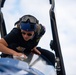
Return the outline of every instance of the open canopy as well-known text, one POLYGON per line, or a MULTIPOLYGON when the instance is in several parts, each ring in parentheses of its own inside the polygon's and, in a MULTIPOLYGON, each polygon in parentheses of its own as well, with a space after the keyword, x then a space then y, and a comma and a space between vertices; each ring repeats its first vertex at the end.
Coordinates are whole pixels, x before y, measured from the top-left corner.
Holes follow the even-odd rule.
MULTIPOLYGON (((55 4, 54 0, 50 0, 48 1, 51 5, 49 12, 51 13, 49 13, 50 17, 51 27, 52 35, 52 39, 54 40, 51 40, 50 47, 55 53, 56 54, 56 58, 57 62, 56 60, 57 66, 56 67, 57 75, 65 75, 65 70, 62 56, 60 45, 58 36, 57 27, 55 16, 55 14, 54 10, 55 4)), ((3 14, 1 11, 1 9, 4 5, 5 0, 0 0, 0 27, 1 37, 5 37, 3 36, 7 35, 7 31, 6 26, 4 19, 3 14)), ((39 12, 43 10, 43 8, 39 11, 37 11, 37 13, 41 13, 39 12)), ((42 15, 41 15, 42 18, 45 18, 45 14, 44 16, 42 15)), ((44 6, 43 5, 43 4, 40 3, 40 5, 44 6)), ((35 9, 33 8, 34 9, 30 11, 35 12, 33 10, 35 9)), ((26 8, 25 9, 27 8, 28 9, 26 6, 26 4, 25 6, 26 8)), ((37 8, 36 10, 38 10, 37 8)), ((48 23, 47 25, 49 25, 48 23)), ((28 3, 28 2, 27 1, 27 3, 28 3)), ((39 5, 39 4, 38 3, 38 5, 39 5)), ((40 6, 40 8, 41 8, 41 7, 40 6)), ((27 13, 27 10, 26 11, 27 13)), ((45 9, 45 11, 46 11, 46 10, 45 9)), ((36 13, 34 13, 34 14, 35 14, 36 13)), ((43 13, 42 12, 42 14, 43 14, 43 13)), ((39 16, 39 15, 38 14, 38 16, 39 16)), ((47 14, 47 16, 48 16, 48 15, 47 14)), ((47 19, 46 18, 46 20, 47 20, 47 19)), ((45 20, 44 21, 45 23, 45 20)))

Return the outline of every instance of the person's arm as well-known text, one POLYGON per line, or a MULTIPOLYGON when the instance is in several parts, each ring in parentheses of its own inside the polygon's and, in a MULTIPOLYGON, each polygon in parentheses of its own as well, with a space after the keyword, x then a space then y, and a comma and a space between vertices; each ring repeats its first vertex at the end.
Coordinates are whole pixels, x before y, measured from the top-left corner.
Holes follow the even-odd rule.
POLYGON ((6 41, 2 38, 0 40, 0 52, 11 55, 16 56, 20 56, 24 55, 25 59, 27 56, 21 53, 19 53, 7 47, 8 45, 6 41))
POLYGON ((32 52, 33 53, 39 55, 41 55, 41 52, 35 47, 31 50, 32 52))

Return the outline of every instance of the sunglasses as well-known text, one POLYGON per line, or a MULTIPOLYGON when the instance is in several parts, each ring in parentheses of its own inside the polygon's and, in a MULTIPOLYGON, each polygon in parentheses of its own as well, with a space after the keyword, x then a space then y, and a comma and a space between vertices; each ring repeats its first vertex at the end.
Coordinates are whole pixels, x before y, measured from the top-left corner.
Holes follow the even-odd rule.
POLYGON ((28 15, 22 17, 22 22, 27 22, 28 19, 31 23, 33 23, 37 24, 38 22, 38 21, 35 17, 28 15))
POLYGON ((30 33, 20 32, 24 35, 32 36, 32 34, 30 33))

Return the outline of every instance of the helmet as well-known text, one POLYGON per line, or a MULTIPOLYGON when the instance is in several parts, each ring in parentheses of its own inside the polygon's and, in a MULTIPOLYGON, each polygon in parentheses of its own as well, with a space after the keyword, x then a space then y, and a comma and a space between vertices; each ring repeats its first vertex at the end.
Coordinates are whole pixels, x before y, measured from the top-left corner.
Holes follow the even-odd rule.
POLYGON ((25 15, 23 16, 19 19, 20 20, 16 22, 15 25, 17 24, 18 25, 20 29, 27 31, 35 31, 36 27, 36 24, 40 23, 39 22, 34 16, 30 15, 25 15))

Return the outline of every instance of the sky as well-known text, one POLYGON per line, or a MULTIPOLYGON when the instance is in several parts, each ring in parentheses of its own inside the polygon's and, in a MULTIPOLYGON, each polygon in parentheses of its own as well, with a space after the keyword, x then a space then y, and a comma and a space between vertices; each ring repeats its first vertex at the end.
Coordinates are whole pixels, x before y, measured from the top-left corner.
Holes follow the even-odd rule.
MULTIPOLYGON (((76 0, 55 0, 55 13, 57 25, 59 39, 62 53, 64 63, 66 74, 67 75, 76 75, 76 69, 75 71, 76 65, 76 50, 75 52, 76 46, 75 47, 76 43, 76 20, 75 22, 76 18, 76 9, 75 11, 76 4, 76 0)), ((3 9, 2 7, 2 10, 4 17, 6 25, 7 31, 8 34, 14 26, 14 23, 18 20, 19 20, 20 17, 27 14, 30 14, 36 17, 42 25, 44 25, 46 29, 46 33, 45 34, 41 39, 38 45, 38 46, 42 46, 41 47, 46 49, 52 51, 50 48, 49 44, 52 39, 52 36, 50 23, 49 10, 51 7, 50 3, 49 5, 49 0, 30 0, 32 1, 28 0, 6 0, 4 7, 3 9)))

